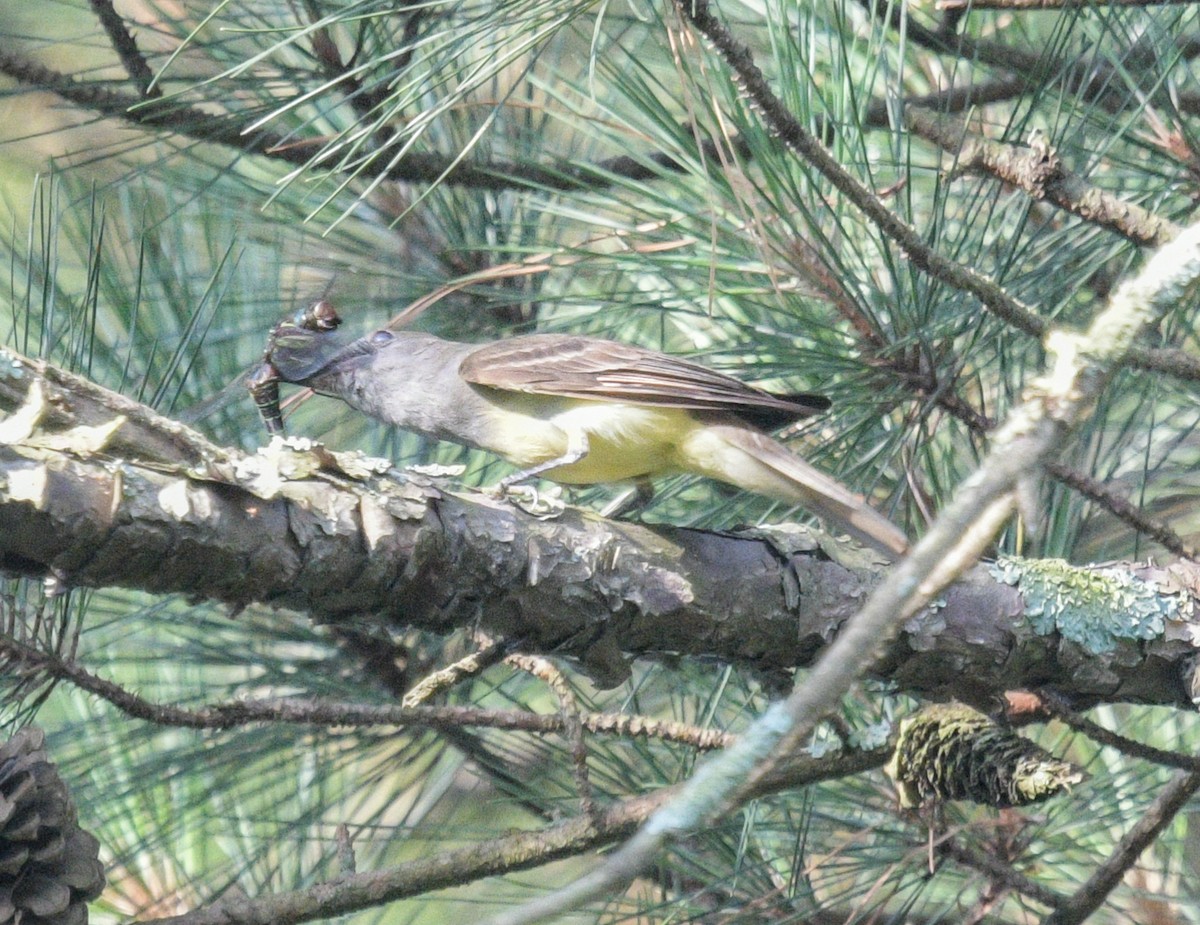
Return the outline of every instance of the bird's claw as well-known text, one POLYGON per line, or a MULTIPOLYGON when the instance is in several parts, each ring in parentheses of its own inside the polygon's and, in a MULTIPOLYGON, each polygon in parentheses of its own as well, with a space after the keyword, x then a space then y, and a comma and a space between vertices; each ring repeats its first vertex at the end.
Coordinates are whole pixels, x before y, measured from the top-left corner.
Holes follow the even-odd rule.
POLYGON ((560 489, 554 487, 542 493, 534 485, 515 485, 502 481, 487 492, 492 496, 512 504, 524 512, 540 519, 551 519, 560 515, 566 506, 560 497, 560 489))

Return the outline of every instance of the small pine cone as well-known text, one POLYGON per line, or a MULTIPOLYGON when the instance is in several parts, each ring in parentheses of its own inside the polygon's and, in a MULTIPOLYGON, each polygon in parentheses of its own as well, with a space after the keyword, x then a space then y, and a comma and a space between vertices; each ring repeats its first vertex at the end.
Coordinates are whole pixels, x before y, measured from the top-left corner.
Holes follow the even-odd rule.
POLYGON ((902 721, 896 750, 886 769, 898 786, 902 805, 909 808, 937 800, 964 799, 999 808, 1024 805, 1045 800, 1085 778, 1080 768, 1059 759, 981 713, 962 704, 931 705, 902 721))
POLYGON ((98 859, 99 841, 78 827, 75 808, 66 787, 43 749, 44 733, 33 727, 23 728, 0 747, 0 925, 81 925, 88 920, 87 902, 99 895, 104 885, 104 870, 98 859))

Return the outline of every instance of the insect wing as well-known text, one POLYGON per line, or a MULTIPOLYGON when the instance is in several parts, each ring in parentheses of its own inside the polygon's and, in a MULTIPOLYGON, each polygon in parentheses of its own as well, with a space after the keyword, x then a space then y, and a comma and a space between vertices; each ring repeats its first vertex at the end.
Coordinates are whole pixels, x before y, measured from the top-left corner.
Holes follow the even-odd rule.
POLYGON ((278 328, 273 336, 265 357, 266 362, 273 366, 280 380, 293 383, 301 383, 326 366, 354 339, 353 335, 332 330, 312 330, 286 323, 278 328))

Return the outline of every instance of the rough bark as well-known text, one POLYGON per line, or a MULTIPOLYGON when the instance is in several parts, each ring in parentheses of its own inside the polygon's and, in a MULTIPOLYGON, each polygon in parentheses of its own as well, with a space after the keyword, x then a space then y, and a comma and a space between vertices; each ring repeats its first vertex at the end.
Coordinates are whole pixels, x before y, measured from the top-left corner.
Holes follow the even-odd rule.
MULTIPOLYGON (((430 477, 402 474, 356 455, 277 444, 252 456, 210 444, 197 434, 131 401, 47 365, 8 354, 0 357, 0 531, 0 570, 90 587, 119 586, 208 598, 238 608, 257 602, 306 612, 320 622, 372 617, 441 632, 473 624, 520 641, 529 650, 577 657, 600 683, 616 683, 625 675, 625 658, 679 654, 712 657, 769 671, 809 665, 860 603, 883 569, 866 555, 804 530, 720 533, 613 522, 571 507, 542 519, 476 492, 454 491, 430 477)), ((979 566, 909 625, 875 670, 907 690, 991 706, 1005 690, 1050 685, 1080 706, 1115 700, 1191 706, 1191 661, 1198 632, 1193 610, 1200 575, 1191 564, 1086 571, 1052 563, 1005 563, 979 566)))

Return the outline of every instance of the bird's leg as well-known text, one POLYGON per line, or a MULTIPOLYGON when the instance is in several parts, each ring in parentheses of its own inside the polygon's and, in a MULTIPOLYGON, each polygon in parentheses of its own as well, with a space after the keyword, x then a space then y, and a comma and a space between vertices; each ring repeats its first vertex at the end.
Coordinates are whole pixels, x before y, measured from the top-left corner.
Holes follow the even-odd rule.
POLYGON ((505 477, 496 485, 496 493, 501 495, 508 489, 514 485, 556 468, 573 464, 580 461, 587 455, 589 448, 587 436, 583 430, 568 434, 568 451, 561 456, 538 464, 505 477))
POLYGON ((615 519, 644 508, 653 500, 654 494, 653 482, 649 478, 643 477, 635 480, 633 488, 626 490, 600 511, 601 516, 606 518, 615 519))

